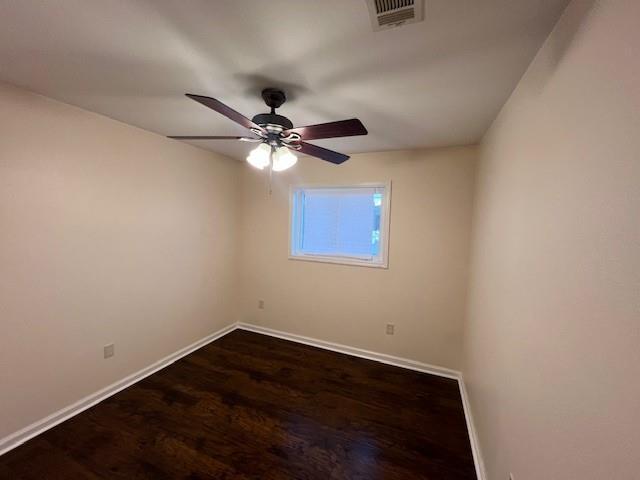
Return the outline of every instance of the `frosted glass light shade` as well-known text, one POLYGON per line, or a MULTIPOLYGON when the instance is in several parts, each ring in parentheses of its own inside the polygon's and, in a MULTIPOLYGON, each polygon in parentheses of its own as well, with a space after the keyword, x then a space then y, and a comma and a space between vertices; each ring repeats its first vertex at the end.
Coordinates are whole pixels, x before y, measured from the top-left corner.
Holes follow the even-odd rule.
POLYGON ((297 163, 297 158, 288 148, 284 147, 279 147, 276 151, 274 155, 273 164, 273 171, 277 171, 277 172, 285 170, 291 167, 297 163))
POLYGON ((265 167, 269 165, 270 159, 271 147, 265 143, 261 143, 259 146, 252 150, 246 159, 248 163, 254 167, 262 170, 265 167))

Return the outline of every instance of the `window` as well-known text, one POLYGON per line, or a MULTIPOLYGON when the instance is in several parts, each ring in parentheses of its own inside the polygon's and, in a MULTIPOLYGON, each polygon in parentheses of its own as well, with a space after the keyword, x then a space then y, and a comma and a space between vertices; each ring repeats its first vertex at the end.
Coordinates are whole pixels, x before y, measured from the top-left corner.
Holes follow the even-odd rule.
POLYGON ((291 239, 290 258, 326 262, 380 267, 387 268, 387 253, 390 195, 390 184, 369 184, 339 187, 293 187, 291 191, 291 239))

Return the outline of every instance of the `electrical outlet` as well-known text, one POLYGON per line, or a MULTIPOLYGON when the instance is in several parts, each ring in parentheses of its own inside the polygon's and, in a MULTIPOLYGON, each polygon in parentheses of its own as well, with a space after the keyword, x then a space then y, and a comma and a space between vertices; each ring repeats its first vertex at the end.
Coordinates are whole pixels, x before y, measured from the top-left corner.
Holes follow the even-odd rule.
POLYGON ((104 358, 106 359, 114 356, 115 354, 115 349, 114 344, 108 344, 103 347, 104 358))
POLYGON ((394 335, 395 324, 387 324, 386 327, 386 334, 389 335, 394 335))
POLYGON ((258 300, 258 307, 259 309, 263 309, 265 308, 264 305, 264 300, 258 300))

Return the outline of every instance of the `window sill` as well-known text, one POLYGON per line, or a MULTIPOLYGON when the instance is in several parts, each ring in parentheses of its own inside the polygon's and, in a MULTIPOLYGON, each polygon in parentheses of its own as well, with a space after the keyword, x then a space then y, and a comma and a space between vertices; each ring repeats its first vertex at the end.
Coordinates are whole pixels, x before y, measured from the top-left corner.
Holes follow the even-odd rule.
POLYGON ((388 269, 388 262, 380 263, 376 263, 365 261, 349 258, 334 257, 306 256, 301 256, 289 255, 289 260, 293 260, 311 262, 336 264, 340 265, 355 266, 383 269, 388 269))

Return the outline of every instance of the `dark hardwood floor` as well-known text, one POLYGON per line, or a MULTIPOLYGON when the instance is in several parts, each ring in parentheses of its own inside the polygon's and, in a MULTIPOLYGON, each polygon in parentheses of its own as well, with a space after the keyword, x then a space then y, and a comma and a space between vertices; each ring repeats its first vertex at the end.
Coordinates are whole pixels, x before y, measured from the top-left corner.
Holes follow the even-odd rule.
POLYGON ((0 477, 15 479, 259 479, 263 480, 288 479, 476 479, 457 381, 394 367, 244 331, 237 330, 0 457, 0 477))

